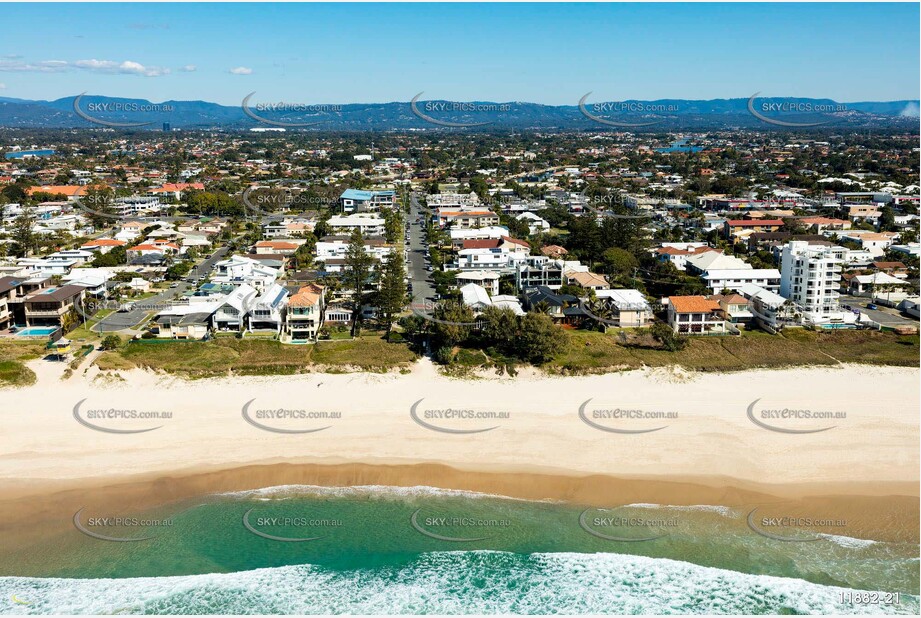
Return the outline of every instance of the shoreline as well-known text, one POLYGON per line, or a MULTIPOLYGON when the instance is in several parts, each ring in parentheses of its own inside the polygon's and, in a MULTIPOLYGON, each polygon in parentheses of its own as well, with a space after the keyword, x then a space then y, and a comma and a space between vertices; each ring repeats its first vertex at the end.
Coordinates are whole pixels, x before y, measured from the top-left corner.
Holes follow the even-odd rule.
POLYGON ((123 516, 171 507, 191 499, 277 487, 362 488, 372 491, 393 488, 426 488, 529 501, 548 501, 580 506, 606 508, 636 504, 728 507, 736 510, 781 508, 785 515, 833 517, 847 522, 835 533, 863 540, 919 543, 919 512, 917 495, 899 493, 899 489, 912 489, 905 483, 886 486, 850 486, 873 493, 841 492, 842 487, 822 486, 801 487, 759 486, 723 478, 629 478, 606 475, 571 475, 540 472, 471 470, 430 463, 402 464, 346 463, 342 464, 280 463, 233 467, 207 471, 185 471, 167 475, 152 475, 34 484, 29 495, 5 493, 0 505, 6 516, 0 538, 6 548, 38 541, 47 534, 71 529, 73 513, 85 507, 96 512, 123 516))

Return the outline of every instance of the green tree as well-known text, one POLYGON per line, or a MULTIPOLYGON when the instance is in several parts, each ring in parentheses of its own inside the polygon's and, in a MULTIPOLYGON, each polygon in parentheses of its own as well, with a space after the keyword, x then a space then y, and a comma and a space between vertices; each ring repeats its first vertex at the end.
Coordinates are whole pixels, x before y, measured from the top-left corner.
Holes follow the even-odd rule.
POLYGON ((521 318, 519 335, 517 341, 518 357, 533 364, 542 364, 551 360, 559 353, 566 342, 567 338, 561 327, 557 326, 549 316, 539 313, 529 313, 521 318))
POLYGON ((432 325, 432 331, 435 339, 440 347, 451 347, 464 343, 469 338, 474 320, 474 315, 472 310, 462 303, 454 302, 447 302, 438 304, 433 313, 435 320, 432 325))
POLYGON ((90 221, 95 228, 104 228, 111 225, 115 215, 114 202, 115 194, 113 190, 106 185, 98 185, 89 185, 80 200, 80 204, 83 206, 85 215, 90 221))
POLYGON ((512 351, 519 329, 518 318, 511 309, 487 306, 480 317, 483 323, 480 333, 488 345, 492 345, 506 352, 512 351))
POLYGON ((677 334, 671 327, 666 324, 661 322, 656 322, 651 328, 651 334, 654 339, 661 344, 664 349, 673 352, 682 350, 687 344, 687 339, 677 334))
POLYGON ((355 337, 358 332, 361 319, 361 311, 365 295, 364 290, 372 274, 373 257, 366 252, 363 235, 356 227, 352 232, 349 245, 346 251, 344 268, 343 281, 352 292, 352 311, 351 336, 355 337))
POLYGON ((602 258, 604 265, 605 273, 617 277, 628 275, 633 271, 633 269, 639 266, 639 262, 635 256, 629 251, 618 247, 613 247, 603 251, 602 258))
POLYGON ((35 218, 31 208, 26 207, 20 215, 13 222, 10 236, 14 243, 14 254, 20 257, 24 257, 30 255, 38 246, 38 238, 33 229, 35 222, 35 218))
POLYGON ((108 267, 125 265, 127 261, 126 247, 122 246, 118 246, 113 248, 106 253, 98 252, 94 257, 92 261, 92 267, 108 267))
POLYGON ((117 349, 121 344, 121 340, 119 336, 113 334, 109 334, 101 341, 100 347, 102 350, 109 351, 117 349))
POLYGON ((381 268, 380 287, 378 295, 378 311, 385 325, 386 332, 385 336, 388 340, 392 329, 394 316, 402 311, 406 298, 405 270, 402 258, 395 250, 388 257, 381 268))

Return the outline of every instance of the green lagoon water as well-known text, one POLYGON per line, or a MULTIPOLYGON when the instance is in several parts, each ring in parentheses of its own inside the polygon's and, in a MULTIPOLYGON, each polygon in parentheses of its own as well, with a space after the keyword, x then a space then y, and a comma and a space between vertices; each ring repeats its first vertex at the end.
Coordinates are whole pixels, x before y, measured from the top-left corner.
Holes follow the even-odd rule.
POLYGON ((5 553, 0 563, 0 610, 11 613, 748 613, 919 613, 918 545, 803 534, 804 542, 783 542, 754 533, 746 522, 746 513, 719 506, 681 507, 634 505, 607 510, 424 488, 321 488, 296 486, 210 496, 145 513, 141 519, 161 525, 121 525, 95 519, 119 515, 82 511, 77 527, 18 553, 5 553), (899 593, 898 604, 855 603, 845 595, 856 590, 899 593), (146 538, 140 541, 101 540, 94 535, 115 539, 146 538))

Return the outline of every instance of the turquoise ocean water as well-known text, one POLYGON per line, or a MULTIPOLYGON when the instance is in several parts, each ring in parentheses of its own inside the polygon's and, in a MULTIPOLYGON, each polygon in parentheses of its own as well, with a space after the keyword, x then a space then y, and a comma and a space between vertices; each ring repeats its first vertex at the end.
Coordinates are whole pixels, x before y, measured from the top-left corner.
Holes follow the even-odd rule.
POLYGON ((717 506, 630 505, 606 510, 426 488, 327 488, 291 486, 197 498, 145 513, 136 520, 113 521, 120 514, 82 511, 74 526, 36 544, 6 552, 0 563, 0 611, 7 613, 257 613, 784 613, 919 613, 918 544, 880 542, 784 528, 784 542, 752 531, 744 511, 717 506), (887 596, 855 596, 856 591, 883 591, 887 596))

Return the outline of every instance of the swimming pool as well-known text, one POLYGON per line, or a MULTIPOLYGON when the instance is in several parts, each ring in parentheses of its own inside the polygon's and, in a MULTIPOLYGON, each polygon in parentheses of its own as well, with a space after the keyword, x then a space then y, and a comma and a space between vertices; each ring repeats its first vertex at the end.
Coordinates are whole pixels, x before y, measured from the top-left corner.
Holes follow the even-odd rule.
POLYGON ((34 326, 22 329, 16 332, 16 336, 31 337, 47 337, 56 331, 57 327, 53 326, 43 327, 34 326))

